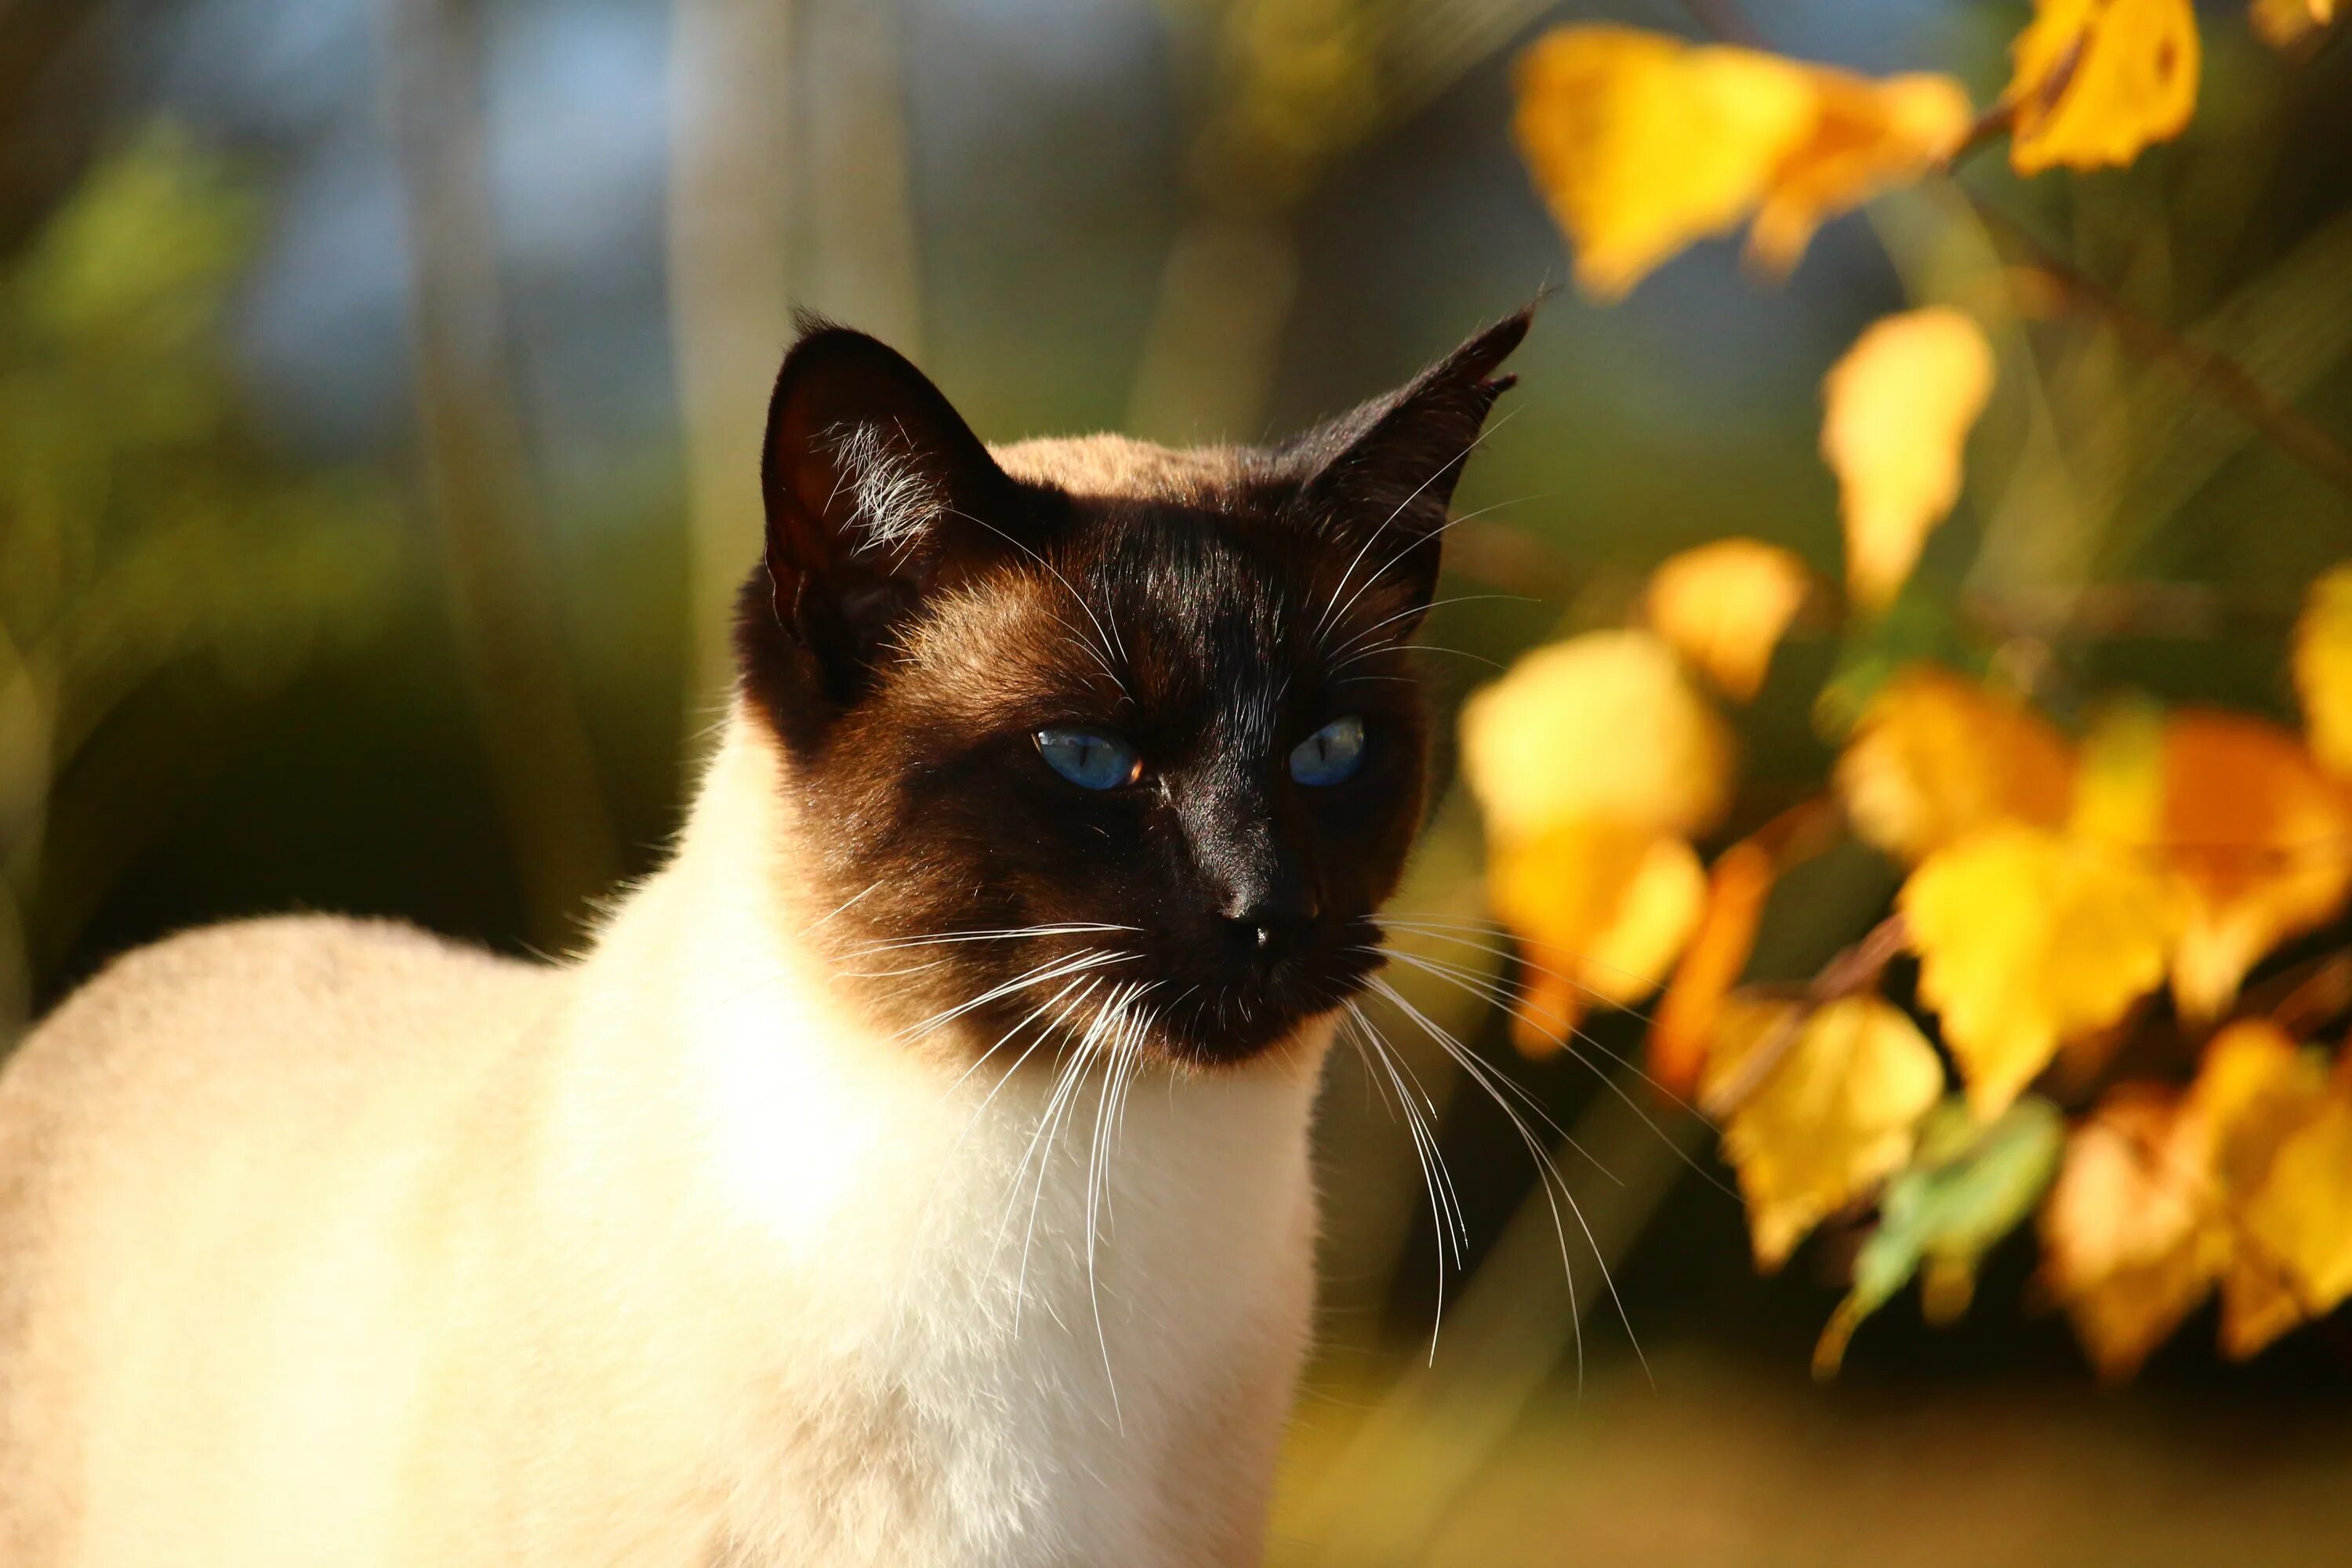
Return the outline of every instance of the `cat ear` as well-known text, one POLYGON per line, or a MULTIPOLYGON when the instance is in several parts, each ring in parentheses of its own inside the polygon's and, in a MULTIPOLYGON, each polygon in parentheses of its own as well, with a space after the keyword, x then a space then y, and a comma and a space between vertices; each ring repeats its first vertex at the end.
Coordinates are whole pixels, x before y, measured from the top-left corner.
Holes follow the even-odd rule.
POLYGON ((1319 531, 1359 565, 1352 572, 1360 580, 1382 574, 1401 588, 1415 621, 1434 593, 1443 529, 1456 482, 1495 402, 1517 379, 1493 373, 1527 335, 1536 306, 1532 304, 1476 334, 1400 389, 1360 406, 1291 443, 1285 452, 1307 473, 1289 508, 1302 525, 1319 531))
POLYGON ((767 563, 776 616, 811 649, 834 696, 852 695, 879 643, 965 552, 1016 521, 1021 494, 942 394, 908 359, 866 334, 803 317, 802 335, 782 363, 771 400, 762 458, 767 563))

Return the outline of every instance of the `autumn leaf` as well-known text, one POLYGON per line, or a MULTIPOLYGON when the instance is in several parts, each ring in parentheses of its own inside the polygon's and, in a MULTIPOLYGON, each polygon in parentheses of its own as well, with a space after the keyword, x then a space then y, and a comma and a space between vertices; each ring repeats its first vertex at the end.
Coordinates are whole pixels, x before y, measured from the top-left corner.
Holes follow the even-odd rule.
POLYGON ((1750 252, 1761 264, 1782 270, 1794 263, 1820 222, 1890 185, 1913 180, 1948 157, 1965 137, 1973 118, 1964 89, 1948 77, 1913 75, 1879 82, 1736 47, 1691 46, 1666 36, 1612 26, 1570 26, 1551 30, 1522 54, 1516 68, 1515 135, 1538 185, 1576 247, 1578 282, 1597 299, 1620 298, 1653 268, 1694 240, 1727 230, 1752 211, 1758 216, 1750 252))
POLYGON ((1930 855, 1906 883, 1897 901, 1920 961, 1919 996, 1939 1015, 1945 1039, 1961 1070, 1970 1106, 1981 1119, 1996 1115, 2048 1064, 2062 1041, 2116 1024, 2132 1003, 2161 983, 2169 929, 2164 884, 2129 852, 2021 824, 2005 824, 1979 831, 1930 855))
POLYGON ((2011 163, 2019 174, 2032 174, 2059 164, 2083 170, 2130 163, 2147 144, 2175 137, 2186 127, 2194 110, 2199 86, 2200 42, 2190 0, 2036 0, 2035 16, 2012 46, 2013 75, 2003 101, 2012 107, 2011 163))
POLYGON ((2318 1060, 2265 1019, 2235 1022, 2208 1043, 2196 1079, 2185 1093, 2148 1084, 2114 1089, 2076 1133, 2042 1218, 2045 1281, 2064 1306, 2095 1365, 2110 1379, 2127 1377, 2220 1281, 2223 1300, 2222 1346, 2231 1356, 2246 1356, 2352 1289, 2352 1152, 2337 1117, 2346 1101, 2328 1088, 2318 1060))
POLYGON ((1973 109, 1963 87, 1945 75, 1912 74, 1874 81, 1833 69, 1805 66, 1804 73, 1815 94, 1814 111, 1806 135, 1776 169, 1750 230, 1748 256, 1769 273, 1780 277, 1793 268, 1822 223, 1892 186, 1912 183, 1949 158, 1966 140, 1974 123, 1973 109))
POLYGON ((1624 1005, 1645 996, 1664 979, 1699 919, 1706 894, 1706 875, 1685 839, 1719 817, 1730 789, 1731 742, 1720 718, 1697 692, 1667 646, 1647 631, 1592 633, 1534 652, 1465 704, 1462 720, 1464 774, 1486 819, 1490 844, 1489 900, 1495 913, 1526 942, 1531 977, 1514 1036, 1525 1049, 1540 1050, 1565 1039, 1590 1004, 1624 1005))
POLYGON ((1706 1073, 1711 1084, 1732 1079, 1752 1051, 1771 1050, 1782 1053, 1729 1118, 1722 1140, 1748 1204, 1752 1241, 1759 1268, 1774 1269, 1819 1221, 1853 1202, 1910 1159, 1916 1125, 1941 1094, 1944 1072, 1932 1048, 1907 1016, 1877 997, 1859 996, 1833 1001, 1807 1015, 1801 1004, 1736 998, 1726 1007, 1706 1073))
POLYGON ((1775 647, 1809 593, 1810 573, 1792 552, 1751 539, 1735 538, 1714 542, 1671 556, 1651 574, 1644 603, 1647 622, 1693 667, 1706 674, 1726 694, 1742 702, 1753 697, 1761 684, 1775 647))
POLYGON ((2283 1138, 2260 1185, 2236 1208, 2246 1234, 2247 1264, 2231 1274, 2233 1289, 2226 1301, 2222 1348, 2233 1357, 2249 1357, 2303 1318, 2325 1313, 2352 1295, 2352 1097, 2339 1089, 2324 1097, 2315 1114, 2283 1138))
POLYGON ((2230 1005, 2246 972, 2283 941, 2332 919, 2352 893, 2352 795, 2324 774, 2291 731, 2258 718, 2215 710, 2182 710, 2159 721, 2131 714, 2095 729, 2084 752, 2085 777, 2100 781, 2084 791, 2077 820, 2084 831, 2113 840, 2160 866, 2175 889, 2180 919, 2169 963, 2176 1003, 2192 1019, 2216 1016, 2230 1005))
POLYGON ((1594 632, 1534 651, 1465 703, 1462 718, 1462 771, 1496 840, 1529 840, 1558 826, 1586 822, 1609 822, 1689 837, 1716 824, 1727 803, 1731 781, 1732 744, 1727 729, 1683 671, 1668 645, 1648 631, 1594 632))
POLYGON ((2293 660, 2295 681, 2305 714, 2305 731, 2316 760, 2334 775, 2352 777, 2352 565, 2339 565, 2320 577, 2311 586, 2294 632, 2293 660))
POLYGON ((1708 874, 1704 912, 1654 1016, 1648 1037, 1647 1055, 1651 1078, 1668 1093, 1687 1094, 1695 1088, 1726 1001, 1746 966, 1762 912, 1777 874, 1773 856, 1763 845, 1745 839, 1724 852, 1708 874))
POLYGON ((2314 1119, 2328 1094, 2325 1070, 2316 1054, 2299 1047, 2278 1026, 2264 1018, 2233 1022, 2206 1046, 2188 1101, 2208 1142, 2208 1180, 2216 1208, 2216 1225, 2223 1254, 2221 1344, 2227 1354, 2250 1355, 2304 1318, 2302 1288, 2287 1260, 2274 1254, 2245 1224, 2245 1210, 2268 1181, 2280 1149, 2291 1135, 2314 1119))
POLYGON ((1514 1018, 1515 1042, 1531 1056, 1561 1048, 1590 1005, 1623 1006, 1640 1001, 1661 983, 1699 921, 1706 894, 1706 875, 1690 846, 1676 837, 1623 824, 1582 822, 1563 825, 1528 840, 1496 847, 1489 866, 1488 893, 1491 909, 1524 942, 1527 977, 1514 1018))
POLYGON ((2025 1219, 2050 1184, 2064 1138, 2064 1120, 2049 1101, 2031 1097, 2018 1100, 1990 1125, 1979 1125, 1960 1101, 1940 1102, 1923 1123, 1912 1164, 1890 1179, 1880 1200, 1878 1223, 1856 1256, 1851 1289, 1822 1332, 1813 1358, 1816 1377, 1834 1376, 1855 1328, 1923 1270, 1923 1311, 1938 1325, 1957 1320, 1971 1297, 1981 1258, 2025 1219))
POLYGON ((2215 1197, 2210 1177, 2213 1127, 2179 1092, 2155 1086, 2129 1085, 2113 1090, 2071 1137, 2041 1221, 2043 1281, 2064 1309, 2095 1366, 2109 1381, 2126 1379, 2210 1292, 2226 1257, 2224 1236, 2211 1221, 2215 1197))
POLYGON ((2251 21, 2256 34, 2272 46, 2284 49, 2298 49, 2311 45, 2317 34, 2332 25, 2337 11, 2336 0, 2252 0, 2251 21))
POLYGON ((1906 666, 1884 686, 1866 707, 1836 768, 1836 784, 1856 832, 1869 843, 1912 862, 1971 832, 2006 819, 2054 827, 2068 816, 2074 764, 2071 748, 2056 730, 2021 701, 1931 665, 1906 666))
POLYGON ((1883 319, 1864 332, 1825 378, 1822 456, 1839 479, 1850 597, 1871 612, 1886 608, 1909 576, 1929 532, 1949 513, 1960 492, 1965 439, 1990 396, 1994 376, 1993 353, 1980 328, 1965 313, 1945 307, 1929 307, 1883 319))

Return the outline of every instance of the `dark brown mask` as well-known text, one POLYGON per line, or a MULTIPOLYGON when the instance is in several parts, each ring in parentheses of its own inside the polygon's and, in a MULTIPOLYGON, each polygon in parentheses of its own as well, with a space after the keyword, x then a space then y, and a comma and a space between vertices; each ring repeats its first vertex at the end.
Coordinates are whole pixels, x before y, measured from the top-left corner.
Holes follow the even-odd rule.
POLYGON ((737 636, 748 699, 782 741, 786 790, 803 824, 812 906, 836 910, 820 928, 839 967, 913 1037, 939 1032, 1021 1048, 1095 1035, 1197 1067, 1247 1059, 1349 998, 1373 968, 1377 910, 1396 884, 1423 810, 1426 721, 1408 643, 1433 595, 1450 494, 1494 401, 1511 380, 1493 374, 1528 327, 1524 311, 1481 333, 1401 389, 1282 445, 1175 452, 1108 437, 987 449, 919 370, 869 336, 813 322, 786 359, 772 395, 763 463, 768 551, 742 597, 737 636))

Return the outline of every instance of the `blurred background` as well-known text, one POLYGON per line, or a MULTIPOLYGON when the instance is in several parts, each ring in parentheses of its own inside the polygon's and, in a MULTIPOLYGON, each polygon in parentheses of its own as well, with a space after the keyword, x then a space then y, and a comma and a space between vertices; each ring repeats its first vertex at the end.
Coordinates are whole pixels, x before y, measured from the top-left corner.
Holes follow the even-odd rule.
MULTIPOLYGON (((1171 440, 1277 434, 1381 390, 1569 269, 1509 138, 1511 55, 1549 22, 1602 19, 1696 34, 1717 5, 1404 0, 0 0, 0 1043, 116 952, 192 922, 294 908, 395 914, 512 951, 562 952, 604 886, 656 860, 726 686, 721 605, 758 549, 756 447, 765 391, 797 303, 879 333, 919 360, 988 439, 1111 427, 1171 440)), ((1874 1320, 1828 1386, 1806 1370, 1849 1247, 1834 1234, 1759 1279, 1706 1129, 1610 1059, 1638 1048, 1638 1019, 1600 1017, 1588 1057, 1523 1064, 1474 997, 1405 985, 1574 1131, 1573 1301, 1528 1153, 1502 1114, 1406 1030, 1391 1031, 1444 1109, 1441 1141, 1470 1222, 1465 1273, 1442 1272, 1412 1148, 1352 1059, 1335 1060, 1325 1117, 1327 1325, 1283 1477, 1276 1563, 2340 1563, 2352 1544, 2352 1333, 2322 1323, 2244 1367, 2220 1364, 2192 1325, 2128 1389, 2104 1391, 2030 1288, 2031 1240, 2013 1237, 1960 1326, 1929 1331, 1906 1302, 1874 1320)), ((1675 550, 1733 531, 1771 539, 1836 572, 1836 491, 1817 454, 1820 376, 1865 324, 2000 244, 1949 191, 1922 186, 1832 226, 1781 288, 1744 279, 1729 245, 1701 245, 1612 309, 1557 298, 1516 363, 1523 384, 1463 488, 1446 595, 1429 632, 1449 705, 1528 645, 1623 617, 1648 569, 1675 550)), ((2099 683, 2289 715, 2282 643, 2309 579, 2352 549, 2347 497, 2095 321, 2067 319, 2011 341, 1960 513, 1932 542, 1921 575, 2099 683)), ((2226 350, 2315 426, 2352 437, 2352 47, 2295 63, 2260 47, 2234 5, 2206 10, 2206 85, 2191 132, 2125 172, 2024 187, 1986 158, 1968 185, 2137 308, 2226 350)), ((1748 16, 1775 49, 1869 71, 1948 69, 1990 103, 2025 6, 1960 0, 1759 0, 1748 16)), ((1812 863, 1777 892, 1752 973, 1805 977, 1885 910, 1896 872, 1857 848, 1812 863)), ((1745 826, 1811 787, 1829 760, 1809 707, 1834 650, 1801 626, 1742 726, 1745 826)), ((1402 904, 1437 919, 1480 912, 1475 812, 1447 792, 1402 904)))

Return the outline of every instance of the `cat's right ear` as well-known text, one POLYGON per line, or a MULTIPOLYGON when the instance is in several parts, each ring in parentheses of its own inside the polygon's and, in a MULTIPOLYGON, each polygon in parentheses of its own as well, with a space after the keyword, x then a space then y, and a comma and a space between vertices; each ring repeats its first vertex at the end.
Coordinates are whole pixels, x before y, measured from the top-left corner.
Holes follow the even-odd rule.
POLYGON ((941 393, 906 358, 868 335, 804 318, 803 334, 784 361, 772 395, 762 454, 767 565, 774 615, 813 655, 828 695, 843 703, 853 700, 892 629, 982 535, 1017 526, 1022 495, 941 393))

